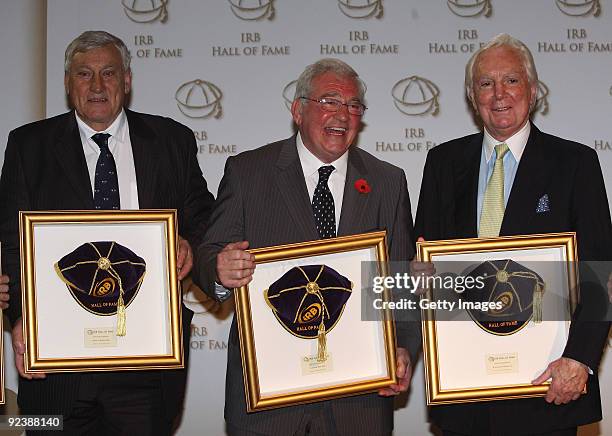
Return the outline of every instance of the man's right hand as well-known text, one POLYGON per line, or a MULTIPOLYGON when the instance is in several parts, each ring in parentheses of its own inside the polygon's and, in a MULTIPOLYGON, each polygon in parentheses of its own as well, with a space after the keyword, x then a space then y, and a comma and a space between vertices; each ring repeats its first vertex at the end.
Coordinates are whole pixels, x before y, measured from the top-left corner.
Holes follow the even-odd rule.
POLYGON ((223 248, 217 255, 217 261, 216 270, 218 282, 226 288, 238 288, 247 284, 252 280, 252 276, 255 268, 254 255, 245 251, 249 245, 248 241, 239 241, 241 242, 230 243, 223 248))
POLYGON ((43 379, 47 377, 44 373, 25 373, 24 362, 25 346, 23 338, 23 322, 22 318, 19 318, 13 327, 12 332, 12 343, 16 368, 20 376, 29 380, 36 379, 43 379))

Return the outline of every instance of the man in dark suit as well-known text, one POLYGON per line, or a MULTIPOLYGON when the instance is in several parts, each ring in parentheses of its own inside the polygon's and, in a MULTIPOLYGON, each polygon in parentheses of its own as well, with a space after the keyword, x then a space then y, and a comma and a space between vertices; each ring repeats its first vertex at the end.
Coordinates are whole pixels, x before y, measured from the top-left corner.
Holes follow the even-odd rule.
MULTIPOLYGON (((196 283, 217 299, 228 298, 231 289, 245 285, 251 280, 255 267, 252 256, 246 249, 312 240, 340 235, 348 235, 381 229, 387 229, 390 259, 408 261, 414 254, 410 205, 405 176, 402 170, 379 160, 352 145, 358 133, 365 108, 363 104, 364 88, 355 71, 344 62, 334 59, 324 59, 307 67, 298 80, 291 113, 299 131, 295 136, 231 157, 227 161, 217 200, 203 243, 197 250, 193 276, 196 283), (365 183, 367 192, 359 192, 355 184, 361 178, 365 183)), ((390 435, 393 427, 393 395, 408 388, 412 362, 419 345, 419 332, 407 332, 408 325, 398 327, 398 384, 377 393, 247 414, 237 328, 234 318, 229 337, 225 414, 229 435, 390 435)))
MULTIPOLYGON (((130 54, 124 43, 113 35, 100 31, 88 31, 76 38, 67 48, 65 60, 65 88, 74 111, 20 127, 10 133, 0 183, 0 237, 2 241, 4 270, 12 279, 10 284, 11 304, 8 314, 13 327, 13 346, 19 375, 19 405, 23 414, 63 414, 66 434, 170 434, 173 420, 179 415, 187 370, 84 373, 33 375, 24 373, 23 356, 25 351, 22 334, 18 216, 19 210, 137 209, 142 208, 177 209, 180 237, 178 254, 179 280, 188 275, 192 265, 191 246, 198 245, 214 199, 208 190, 197 161, 195 139, 189 129, 171 119, 129 111, 123 107, 131 88, 130 54)), ((183 309, 183 332, 187 341, 192 311, 183 309)))
MULTIPOLYGON (((612 228, 603 178, 596 153, 588 147, 544 133, 529 121, 529 115, 535 104, 538 80, 532 56, 524 43, 502 33, 474 54, 466 68, 466 88, 468 96, 484 125, 484 132, 457 139, 440 145, 429 152, 424 170, 416 221, 416 234, 428 240, 498 236, 572 231, 576 232, 580 261, 612 260, 612 228)), ((432 420, 443 429, 445 435, 521 435, 526 434, 575 435, 577 426, 601 420, 601 410, 597 371, 609 326, 607 322, 592 322, 584 310, 593 296, 583 287, 582 300, 574 314, 568 341, 562 357, 550 363, 545 372, 532 383, 538 384, 553 378, 545 398, 514 400, 431 407, 432 420)))

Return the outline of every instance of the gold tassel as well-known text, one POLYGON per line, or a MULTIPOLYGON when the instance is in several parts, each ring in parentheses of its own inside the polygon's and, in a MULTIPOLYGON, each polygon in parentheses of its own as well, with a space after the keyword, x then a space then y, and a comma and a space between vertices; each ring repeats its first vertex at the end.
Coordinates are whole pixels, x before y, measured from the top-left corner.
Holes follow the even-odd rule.
POLYGON ((116 336, 126 336, 126 315, 125 306, 122 294, 121 292, 117 304, 117 327, 116 336))
POLYGON ((533 295, 533 303, 532 307, 533 311, 533 320, 536 325, 542 322, 542 312, 543 288, 536 284, 535 288, 533 295))
POLYGON ((318 343, 317 362, 325 362, 327 358, 326 345, 326 330, 323 321, 319 324, 318 335, 318 343))

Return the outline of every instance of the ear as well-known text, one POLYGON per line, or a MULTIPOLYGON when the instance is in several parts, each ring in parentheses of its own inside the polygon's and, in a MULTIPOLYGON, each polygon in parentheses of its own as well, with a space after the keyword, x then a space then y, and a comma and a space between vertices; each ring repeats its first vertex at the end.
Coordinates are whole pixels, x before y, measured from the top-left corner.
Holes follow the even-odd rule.
POLYGON ((531 84, 530 89, 531 87, 531 92, 530 105, 531 109, 535 108, 536 100, 537 100, 538 88, 538 83, 536 82, 537 83, 531 84))
POLYGON ((131 69, 130 69, 124 73, 124 92, 126 95, 130 93, 131 89, 131 85, 132 77, 131 69))
POLYGON ((297 98, 293 101, 293 102, 291 106, 291 111, 293 119, 296 125, 299 127, 301 126, 302 116, 302 109, 303 111, 302 103, 301 99, 297 98))
POLYGON ((65 92, 68 97, 69 94, 69 73, 67 72, 65 72, 64 78, 64 82, 65 92))

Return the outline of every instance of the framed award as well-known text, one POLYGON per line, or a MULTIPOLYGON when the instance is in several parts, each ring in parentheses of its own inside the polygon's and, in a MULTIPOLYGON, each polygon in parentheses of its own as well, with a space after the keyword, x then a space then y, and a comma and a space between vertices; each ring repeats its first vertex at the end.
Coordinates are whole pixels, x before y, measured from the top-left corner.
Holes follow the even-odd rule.
POLYGON ((437 272, 429 280, 426 293, 421 297, 424 361, 427 401, 428 405, 510 399, 545 395, 550 382, 535 386, 530 382, 543 373, 549 363, 561 357, 568 338, 571 315, 578 299, 577 254, 575 233, 559 233, 480 239, 471 239, 421 242, 417 243, 417 255, 419 260, 433 263, 437 272))
POLYGON ((176 210, 139 210, 135 211, 78 211, 20 212, 20 223, 24 341, 26 345, 25 372, 45 372, 180 368, 184 366, 183 357, 180 291, 176 270, 177 241, 176 210))
MULTIPOLYGON (((395 331, 392 319, 386 316, 377 321, 362 320, 363 295, 369 281, 362 265, 375 265, 375 274, 386 275, 387 261, 385 231, 365 234, 250 250, 255 256, 256 267, 251 283, 235 291, 236 311, 242 355, 247 407, 249 412, 370 392, 396 383, 395 331)), ((390 298, 389 292, 384 292, 383 298, 390 298)))

